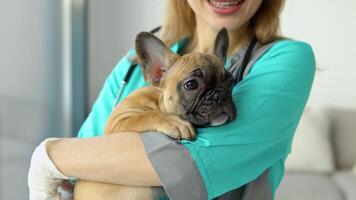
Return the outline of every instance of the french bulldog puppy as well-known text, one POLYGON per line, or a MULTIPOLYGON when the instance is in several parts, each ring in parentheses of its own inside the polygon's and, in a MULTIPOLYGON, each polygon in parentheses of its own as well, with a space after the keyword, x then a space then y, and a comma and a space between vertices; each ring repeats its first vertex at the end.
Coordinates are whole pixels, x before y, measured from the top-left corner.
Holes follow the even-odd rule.
MULTIPOLYGON (((119 104, 110 115, 105 128, 105 134, 124 132, 137 132, 154 131, 161 132, 175 139, 193 139, 196 133, 193 127, 218 126, 236 118, 236 109, 232 100, 232 89, 234 85, 234 79, 231 74, 224 69, 224 64, 228 49, 229 39, 226 29, 222 29, 218 34, 215 41, 214 54, 198 53, 193 53, 180 56, 174 53, 160 40, 150 33, 142 32, 136 37, 136 53, 145 78, 151 85, 134 91, 119 104)), ((135 187, 82 181, 78 181, 75 188, 74 200, 111 200, 152 199, 150 187, 135 187)))

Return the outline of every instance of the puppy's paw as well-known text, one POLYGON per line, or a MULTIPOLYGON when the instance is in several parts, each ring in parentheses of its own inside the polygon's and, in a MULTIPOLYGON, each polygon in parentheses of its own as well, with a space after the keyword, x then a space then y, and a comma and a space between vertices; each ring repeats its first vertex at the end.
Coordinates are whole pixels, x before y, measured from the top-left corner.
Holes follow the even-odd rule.
POLYGON ((157 131, 162 132, 171 137, 178 140, 183 139, 191 140, 195 138, 195 131, 193 126, 187 121, 183 120, 177 116, 169 115, 165 120, 157 124, 156 127, 157 131))

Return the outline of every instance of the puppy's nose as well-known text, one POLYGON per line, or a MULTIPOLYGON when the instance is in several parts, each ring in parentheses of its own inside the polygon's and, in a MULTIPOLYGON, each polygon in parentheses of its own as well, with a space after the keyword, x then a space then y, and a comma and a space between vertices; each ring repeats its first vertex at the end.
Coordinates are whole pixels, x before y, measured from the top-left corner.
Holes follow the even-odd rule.
POLYGON ((214 95, 213 93, 213 97, 214 101, 221 103, 221 102, 225 101, 227 96, 225 91, 222 89, 216 89, 214 95))

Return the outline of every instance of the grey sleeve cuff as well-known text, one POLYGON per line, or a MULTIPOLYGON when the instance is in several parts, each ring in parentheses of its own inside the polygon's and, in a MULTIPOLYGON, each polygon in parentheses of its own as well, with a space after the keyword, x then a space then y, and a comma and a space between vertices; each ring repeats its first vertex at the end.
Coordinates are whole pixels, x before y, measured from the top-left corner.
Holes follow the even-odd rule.
MULTIPOLYGON (((174 140, 163 134, 155 132, 146 132, 141 135, 144 146, 149 159, 160 179, 165 191, 167 194, 170 200, 205 200, 208 198, 206 189, 203 180, 197 167, 189 152, 185 147, 174 140)), ((154 188, 153 193, 155 197, 160 197, 161 193, 158 188, 154 188)))
POLYGON ((239 188, 230 191, 214 199, 215 200, 273 200, 273 195, 271 189, 269 178, 269 169, 265 171, 258 177, 254 180, 239 188))

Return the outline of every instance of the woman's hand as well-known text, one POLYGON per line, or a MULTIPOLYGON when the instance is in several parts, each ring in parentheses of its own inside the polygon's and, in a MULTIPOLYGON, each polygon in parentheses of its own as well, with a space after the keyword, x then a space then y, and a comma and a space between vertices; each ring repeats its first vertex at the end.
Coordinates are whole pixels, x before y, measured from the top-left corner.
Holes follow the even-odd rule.
MULTIPOLYGON (((61 188, 65 191, 71 190, 70 186, 68 181, 63 181, 69 179, 69 177, 60 172, 56 167, 51 160, 48 155, 46 146, 49 141, 57 140, 59 139, 51 138, 42 142, 35 150, 32 155, 30 168, 28 175, 28 183, 30 195, 30 200, 45 200, 49 199, 54 200, 61 200, 63 199, 60 193, 58 193, 58 187, 61 185, 66 186, 61 188)), ((72 196, 65 195, 67 196, 66 200, 72 196)))
MULTIPOLYGON (((76 139, 74 138, 49 139, 41 143, 34 152, 32 157, 28 183, 30 188, 30 195, 36 197, 35 195, 49 195, 58 196, 56 190, 61 181, 73 177, 84 180, 109 183, 122 185, 145 186, 161 186, 161 182, 147 156, 139 133, 131 132, 107 135, 102 137, 76 139)), ((31 200, 38 199, 44 198, 31 198, 31 200)))

